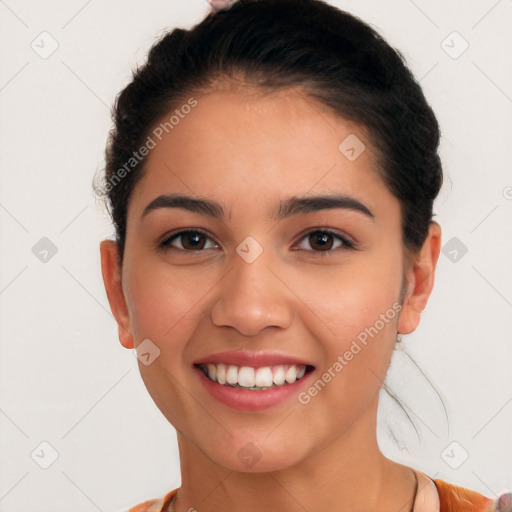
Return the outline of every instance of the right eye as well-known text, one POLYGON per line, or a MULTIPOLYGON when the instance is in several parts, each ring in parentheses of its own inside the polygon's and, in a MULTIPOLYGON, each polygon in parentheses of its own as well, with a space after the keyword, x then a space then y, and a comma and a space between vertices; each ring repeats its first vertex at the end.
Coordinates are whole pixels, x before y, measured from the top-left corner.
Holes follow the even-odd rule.
MULTIPOLYGON (((183 230, 172 234, 168 236, 159 244, 159 248, 165 249, 186 251, 190 252, 194 251, 199 252, 203 249, 208 249, 213 247, 205 247, 205 240, 212 240, 206 233, 201 230, 195 229, 193 230, 183 230), (176 241, 180 241, 178 247, 172 244, 176 241)), ((213 245, 218 247, 218 243, 213 245)))

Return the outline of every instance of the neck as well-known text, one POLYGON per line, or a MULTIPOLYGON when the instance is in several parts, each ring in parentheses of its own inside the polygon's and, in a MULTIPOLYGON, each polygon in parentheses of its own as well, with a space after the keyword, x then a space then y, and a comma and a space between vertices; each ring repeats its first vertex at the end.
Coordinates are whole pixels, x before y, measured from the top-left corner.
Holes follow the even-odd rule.
POLYGON ((182 483, 174 504, 174 511, 179 512, 194 510, 201 512, 233 511, 259 512, 263 510, 270 512, 294 512, 299 511, 318 512, 328 510, 339 512, 409 512, 412 508, 415 486, 414 475, 410 468, 389 460, 381 453, 377 443, 375 425, 373 421, 362 422, 358 421, 346 432, 319 449, 317 447, 297 464, 281 469, 257 472, 253 470, 246 472, 237 471, 218 465, 192 442, 178 432, 178 440, 180 455, 182 483))

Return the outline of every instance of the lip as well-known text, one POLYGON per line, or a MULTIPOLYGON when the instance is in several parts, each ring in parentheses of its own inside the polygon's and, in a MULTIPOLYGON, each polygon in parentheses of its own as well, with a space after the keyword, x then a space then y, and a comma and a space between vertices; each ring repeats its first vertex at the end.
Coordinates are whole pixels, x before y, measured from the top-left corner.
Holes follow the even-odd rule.
POLYGON ((292 364, 310 366, 315 366, 308 362, 297 358, 293 356, 284 354, 276 351, 270 351, 252 352, 243 349, 239 350, 234 350, 215 353, 207 356, 194 362, 194 365, 218 364, 222 363, 230 365, 258 367, 284 365, 285 364, 292 364))
POLYGON ((200 368, 199 366, 194 366, 194 370, 198 372, 199 378, 201 383, 209 394, 218 401, 238 411, 257 411, 267 409, 282 403, 301 392, 309 383, 311 376, 314 372, 310 365, 311 370, 300 379, 291 384, 280 386, 265 390, 251 390, 222 385, 209 379, 200 368))

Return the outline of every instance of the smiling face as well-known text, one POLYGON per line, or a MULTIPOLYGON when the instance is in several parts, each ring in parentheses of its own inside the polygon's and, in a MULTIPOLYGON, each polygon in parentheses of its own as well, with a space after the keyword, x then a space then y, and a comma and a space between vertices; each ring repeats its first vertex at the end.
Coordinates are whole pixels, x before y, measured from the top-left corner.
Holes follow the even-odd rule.
POLYGON ((267 471, 294 466, 325 447, 344 443, 344 453, 360 451, 361 442, 374 443, 378 394, 392 355, 396 333, 414 331, 430 291, 438 246, 428 246, 436 238, 429 234, 421 266, 416 269, 404 259, 400 205, 377 173, 369 141, 363 129, 335 115, 305 95, 288 89, 261 96, 233 90, 223 90, 197 96, 197 106, 152 149, 145 164, 145 173, 133 191, 128 210, 127 233, 122 272, 115 268, 115 242, 102 242, 103 273, 112 309, 120 326, 120 341, 129 349, 147 339, 161 351, 150 365, 139 363, 140 373, 156 405, 201 458, 238 471, 267 471), (246 367, 238 383, 268 387, 275 379, 282 385, 266 390, 237 389, 209 380, 204 371, 208 362, 211 376, 222 381, 226 369, 230 380, 241 365, 246 367), (399 317, 401 284, 408 294, 399 317), (261 459, 252 467, 246 459, 257 454, 261 459), (362 144, 367 148, 354 159, 362 144))

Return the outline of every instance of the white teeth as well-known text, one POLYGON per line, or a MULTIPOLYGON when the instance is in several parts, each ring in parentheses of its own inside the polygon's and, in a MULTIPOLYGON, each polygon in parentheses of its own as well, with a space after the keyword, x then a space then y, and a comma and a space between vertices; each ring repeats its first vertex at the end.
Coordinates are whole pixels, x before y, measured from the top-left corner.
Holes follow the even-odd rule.
POLYGON ((268 387, 272 386, 273 382, 272 370, 268 367, 262 367, 257 370, 255 376, 255 385, 259 387, 268 387))
POLYGON ((223 385, 226 384, 226 367, 225 365, 221 363, 222 364, 213 365, 216 366, 216 380, 218 383, 223 385))
POLYGON ((212 381, 222 384, 254 390, 261 390, 291 384, 305 375, 306 369, 306 365, 280 365, 255 368, 247 366, 241 367, 221 363, 201 365, 204 371, 212 381))
POLYGON ((294 383, 297 379, 297 370, 296 366, 292 365, 288 370, 286 373, 285 380, 290 384, 294 383))
POLYGON ((228 383, 232 385, 237 384, 238 380, 238 367, 231 365, 229 365, 227 369, 226 375, 226 379, 228 383))
POLYGON ((216 380, 217 367, 213 364, 208 364, 207 367, 208 375, 212 380, 216 380))
POLYGON ((284 384, 285 380, 285 371, 283 366, 277 366, 274 372, 273 373, 273 380, 274 384, 279 386, 284 384))
POLYGON ((255 375, 254 368, 250 367, 241 367, 238 373, 238 384, 243 387, 255 387, 255 375))

